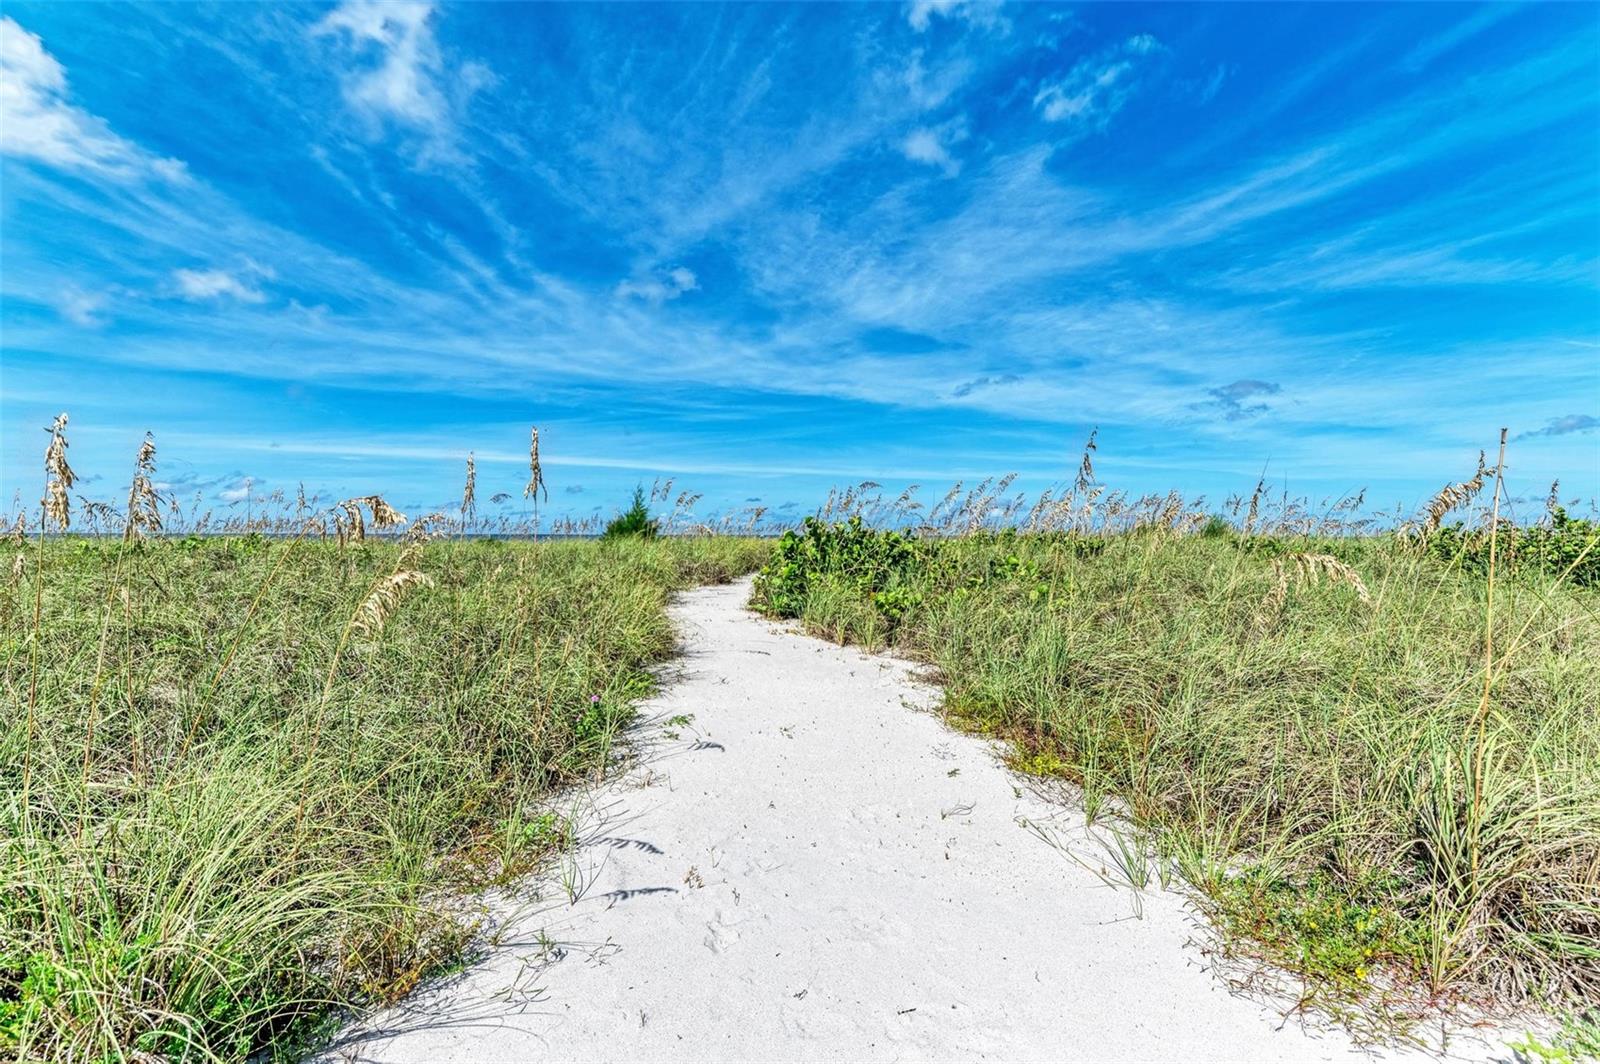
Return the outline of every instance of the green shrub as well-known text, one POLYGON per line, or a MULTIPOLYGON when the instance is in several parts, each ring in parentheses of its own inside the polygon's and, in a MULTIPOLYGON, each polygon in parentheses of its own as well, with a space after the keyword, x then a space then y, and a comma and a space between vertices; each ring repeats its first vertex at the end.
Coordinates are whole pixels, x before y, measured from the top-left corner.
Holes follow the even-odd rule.
POLYGON ((654 539, 659 533, 659 521, 650 516, 642 488, 636 487, 630 507, 619 514, 608 523, 602 535, 602 539, 609 540, 624 538, 654 539))
MULTIPOLYGON (((1503 523, 1495 539, 1496 563, 1503 574, 1535 574, 1548 577, 1565 576, 1574 584, 1587 587, 1600 586, 1600 522, 1569 517, 1559 505, 1551 510, 1549 524, 1524 527, 1503 523)), ((1485 529, 1470 529, 1457 524, 1437 529, 1427 540, 1427 552, 1473 573, 1487 573, 1491 537, 1485 529)))
POLYGON ((888 615, 896 619, 916 603, 907 591, 889 591, 902 576, 917 570, 926 548, 916 540, 899 532, 867 527, 858 515, 845 523, 827 524, 808 516, 801 530, 784 532, 773 560, 759 571, 755 586, 755 598, 762 608, 776 616, 799 617, 808 593, 824 576, 843 582, 873 600, 888 615))

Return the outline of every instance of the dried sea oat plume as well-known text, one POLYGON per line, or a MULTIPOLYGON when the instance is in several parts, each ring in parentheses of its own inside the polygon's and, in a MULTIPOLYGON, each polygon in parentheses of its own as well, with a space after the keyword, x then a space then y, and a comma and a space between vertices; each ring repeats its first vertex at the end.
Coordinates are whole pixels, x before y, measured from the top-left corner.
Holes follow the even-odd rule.
POLYGON ((56 416, 51 427, 46 430, 51 436, 45 455, 45 468, 47 477, 46 492, 41 502, 45 516, 56 523, 63 530, 70 526, 70 506, 68 492, 77 478, 67 462, 66 453, 68 442, 64 434, 69 416, 64 412, 56 416))
POLYGON ((353 630, 369 638, 379 634, 388 619, 411 589, 421 586, 433 586, 435 580, 427 574, 416 570, 400 570, 388 576, 374 588, 358 609, 352 625, 353 630))
POLYGON ((1431 500, 1424 513, 1424 519, 1419 531, 1422 537, 1426 538, 1436 531, 1447 514, 1471 501, 1483 488, 1487 471, 1484 452, 1480 451, 1476 473, 1471 479, 1455 484, 1448 484, 1431 500))
POLYGON ((1317 553, 1302 552, 1284 556, 1273 561, 1274 585, 1261 602, 1257 617, 1258 624, 1265 625, 1280 612, 1286 601, 1291 587, 1304 587, 1320 585, 1324 580, 1330 583, 1343 584, 1351 588, 1361 603, 1370 604, 1372 600, 1368 589, 1358 573, 1351 567, 1332 555, 1317 553))
POLYGON ((1243 525, 1243 531, 1247 536, 1252 532, 1259 515, 1259 504, 1265 492, 1265 481, 1263 476, 1258 482, 1250 496, 1246 518, 1243 525))
POLYGON ((365 539, 365 526, 363 512, 353 499, 340 502, 334 510, 343 510, 345 516, 341 517, 336 511, 333 516, 338 540, 341 546, 351 540, 359 542, 365 539))
POLYGON ((1097 449, 1096 439, 1098 431, 1097 427, 1092 430, 1084 446, 1079 468, 1074 483, 1074 492, 1080 494, 1086 490, 1095 479, 1095 472, 1092 462, 1092 457, 1097 449))
POLYGON ((466 461, 466 476, 463 496, 461 506, 461 514, 463 525, 470 522, 475 513, 476 485, 475 456, 470 451, 466 461))
POLYGON ((353 500, 358 503, 366 505, 371 513, 373 527, 379 530, 396 526, 405 522, 406 515, 396 510, 378 495, 370 495, 353 500))
POLYGON ((366 527, 362 507, 370 511, 373 528, 380 530, 394 527, 406 522, 406 515, 393 508, 381 496, 374 494, 340 501, 332 510, 337 534, 341 544, 349 540, 360 542, 365 539, 366 527))
POLYGON ((533 497, 537 500, 541 492, 547 502, 548 495, 543 476, 539 448, 539 432, 537 427, 531 427, 530 432, 529 465, 529 479, 524 491, 524 498, 533 497))
POLYGON ((124 537, 127 542, 160 531, 162 526, 160 495, 154 489, 152 479, 156 471, 155 460, 156 450, 152 435, 147 432, 137 453, 135 471, 130 488, 124 537))

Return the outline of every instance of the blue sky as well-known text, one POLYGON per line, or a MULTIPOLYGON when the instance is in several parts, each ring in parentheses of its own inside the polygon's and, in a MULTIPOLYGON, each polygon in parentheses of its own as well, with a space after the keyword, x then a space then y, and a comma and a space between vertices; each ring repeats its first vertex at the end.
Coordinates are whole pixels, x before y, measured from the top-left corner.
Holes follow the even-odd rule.
POLYGON ((1099 426, 1101 480, 1132 491, 1247 492, 1263 468, 1293 493, 1337 495, 1366 485, 1377 505, 1415 504, 1512 427, 1511 493, 1542 499, 1551 478, 1586 500, 1600 491, 1600 14, 1594 5, 1075 6, 918 2, 903 6, 7 4, 0 22, 0 489, 36 499, 44 424, 70 410, 73 458, 90 495, 116 496, 144 430, 155 432, 164 483, 222 501, 276 488, 384 494, 406 509, 459 500, 464 454, 477 451, 481 496, 522 486, 528 424, 542 426, 554 513, 609 512, 633 484, 671 475, 705 494, 702 512, 747 504, 815 506, 830 486, 870 478, 893 488, 1017 471, 1030 491, 1071 477, 1083 437, 1099 426))

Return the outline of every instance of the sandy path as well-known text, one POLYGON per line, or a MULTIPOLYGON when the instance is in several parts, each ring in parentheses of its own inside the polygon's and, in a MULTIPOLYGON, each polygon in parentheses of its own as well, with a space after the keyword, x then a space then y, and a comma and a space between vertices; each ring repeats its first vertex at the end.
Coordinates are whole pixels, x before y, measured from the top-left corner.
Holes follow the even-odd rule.
POLYGON ((1093 865, 1102 863, 1077 814, 1034 797, 998 764, 990 744, 953 733, 926 712, 934 693, 910 680, 908 666, 778 630, 743 610, 749 583, 687 593, 673 609, 686 645, 663 695, 648 705, 641 765, 584 799, 582 846, 562 872, 535 886, 544 900, 516 924, 516 936, 473 969, 355 1031, 332 1056, 382 1061, 899 1059, 1316 1061, 1370 1059, 1340 1034, 1316 1034, 1226 990, 1196 946, 1194 915, 1175 894, 1117 889, 1018 822, 1039 822, 1093 865), (688 728, 662 723, 680 714, 694 717, 688 728))

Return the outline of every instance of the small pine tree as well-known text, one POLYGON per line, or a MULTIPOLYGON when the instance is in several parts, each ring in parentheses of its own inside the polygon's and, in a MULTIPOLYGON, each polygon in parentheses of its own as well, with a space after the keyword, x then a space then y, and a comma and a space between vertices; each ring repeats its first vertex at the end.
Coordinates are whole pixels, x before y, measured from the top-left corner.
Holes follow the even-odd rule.
POLYGON ((652 540, 659 532, 659 522, 650 516, 642 487, 636 487, 630 507, 612 519, 605 528, 602 539, 613 539, 625 537, 633 537, 652 540))

